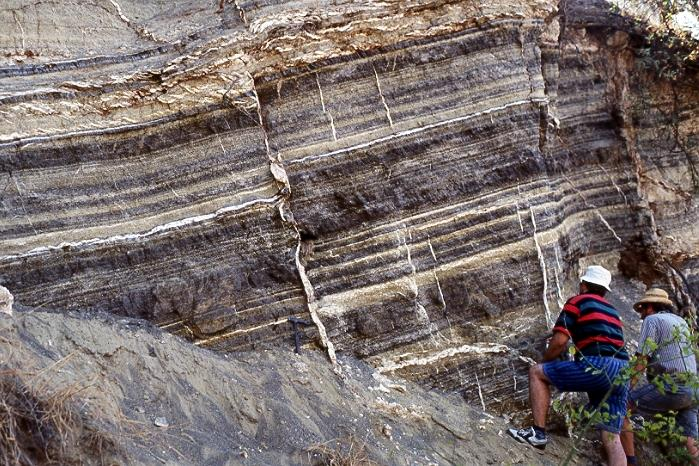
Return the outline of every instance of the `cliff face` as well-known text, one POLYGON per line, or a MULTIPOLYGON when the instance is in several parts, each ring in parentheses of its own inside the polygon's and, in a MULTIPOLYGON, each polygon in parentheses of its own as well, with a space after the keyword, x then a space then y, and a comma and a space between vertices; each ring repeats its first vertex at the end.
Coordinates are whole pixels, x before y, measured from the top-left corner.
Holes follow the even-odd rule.
POLYGON ((696 74, 679 81, 658 80, 638 59, 639 40, 629 22, 601 3, 568 2, 562 11, 555 2, 334 2, 296 1, 178 2, 159 7, 124 1, 101 4, 29 5, 12 1, 0 14, 5 33, 0 33, 0 280, 22 304, 42 308, 95 309, 144 318, 201 346, 226 352, 289 340, 289 315, 313 320, 305 335, 328 350, 350 352, 367 359, 383 373, 404 376, 430 386, 462 391, 469 401, 502 410, 526 398, 525 372, 564 300, 575 291, 581 266, 599 261, 614 269, 620 287, 630 278, 669 285, 682 305, 691 308, 699 286, 698 173, 699 106, 696 74))

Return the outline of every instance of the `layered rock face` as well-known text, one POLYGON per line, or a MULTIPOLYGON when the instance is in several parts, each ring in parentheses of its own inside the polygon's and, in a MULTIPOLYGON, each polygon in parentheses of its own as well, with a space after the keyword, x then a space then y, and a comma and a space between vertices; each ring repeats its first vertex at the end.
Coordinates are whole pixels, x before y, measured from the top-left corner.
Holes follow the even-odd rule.
POLYGON ((566 298, 576 291, 579 269, 595 261, 647 282, 665 281, 688 306, 699 285, 696 199, 699 117, 695 75, 683 83, 661 81, 637 66, 634 37, 624 32, 626 22, 603 4, 569 2, 561 11, 555 2, 334 2, 180 2, 159 7, 112 0, 104 5, 70 4, 54 15, 49 4, 26 6, 14 1, 0 14, 7 31, 0 36, 0 165, 3 190, 0 205, 0 280, 24 306, 99 310, 146 318, 205 347, 225 351, 289 341, 289 315, 313 320, 306 337, 329 349, 353 353, 371 361, 381 372, 411 378, 433 387, 462 391, 470 402, 501 410, 526 399, 526 370, 566 298))

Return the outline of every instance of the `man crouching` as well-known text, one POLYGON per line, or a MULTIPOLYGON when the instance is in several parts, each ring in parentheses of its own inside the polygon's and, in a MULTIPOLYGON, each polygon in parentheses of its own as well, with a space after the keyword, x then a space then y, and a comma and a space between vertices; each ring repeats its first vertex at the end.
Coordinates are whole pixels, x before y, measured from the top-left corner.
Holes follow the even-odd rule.
POLYGON ((611 274, 604 267, 593 265, 588 267, 580 282, 579 293, 566 302, 553 328, 553 336, 541 362, 529 370, 529 396, 534 425, 527 428, 508 430, 509 434, 520 442, 526 442, 535 447, 543 449, 548 441, 545 426, 551 395, 551 385, 562 392, 587 392, 589 399, 588 409, 600 411, 602 421, 596 426, 601 432, 602 441, 610 466, 626 465, 626 459, 619 436, 625 415, 628 391, 628 383, 614 382, 628 363, 629 357, 624 347, 623 329, 617 310, 603 298, 609 289, 611 274), (575 348, 575 361, 556 360, 566 349, 570 338, 575 348))

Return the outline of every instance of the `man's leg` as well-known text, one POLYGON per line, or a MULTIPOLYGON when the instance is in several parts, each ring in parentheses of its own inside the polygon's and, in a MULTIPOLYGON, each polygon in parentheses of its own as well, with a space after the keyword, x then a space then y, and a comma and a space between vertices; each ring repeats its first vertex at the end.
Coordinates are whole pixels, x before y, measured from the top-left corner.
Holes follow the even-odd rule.
POLYGON ((540 428, 545 428, 547 415, 550 402, 550 381, 544 372, 541 364, 537 364, 529 369, 529 397, 534 421, 534 425, 540 428))
POLYGON ((697 448, 695 439, 691 437, 687 437, 686 446, 688 452, 691 457, 691 465, 699 465, 699 448, 697 448))
MULTIPOLYGON (((624 452, 627 457, 635 457, 634 437, 632 425, 628 417, 624 418, 624 422, 620 436, 620 440, 623 447, 624 452)), ((629 410, 629 416, 631 413, 629 410)))
POLYGON ((620 439, 620 435, 614 433, 601 430, 601 438, 607 457, 608 466, 627 466, 626 456, 620 439))
POLYGON ((699 450, 696 445, 695 438, 696 438, 698 429, 697 424, 697 411, 695 407, 691 407, 685 409, 679 410, 676 419, 677 424, 682 428, 684 433, 688 435, 686 438, 686 447, 688 452, 692 459, 691 464, 695 465, 699 464, 699 450))

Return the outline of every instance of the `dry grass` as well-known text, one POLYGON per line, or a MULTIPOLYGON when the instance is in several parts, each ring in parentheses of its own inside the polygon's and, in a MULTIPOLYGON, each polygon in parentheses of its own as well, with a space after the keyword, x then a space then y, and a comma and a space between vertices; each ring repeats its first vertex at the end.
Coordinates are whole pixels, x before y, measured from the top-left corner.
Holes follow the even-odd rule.
POLYGON ((365 443, 357 439, 353 435, 345 439, 334 439, 326 442, 313 445, 306 449, 307 452, 309 464, 316 466, 378 466, 378 464, 369 458, 365 443))
POLYGON ((76 384, 49 392, 44 384, 31 385, 19 372, 12 370, 0 371, 0 463, 4 465, 51 465, 114 464, 122 457, 116 444, 109 436, 90 425, 76 407, 77 395, 86 388, 76 384))

